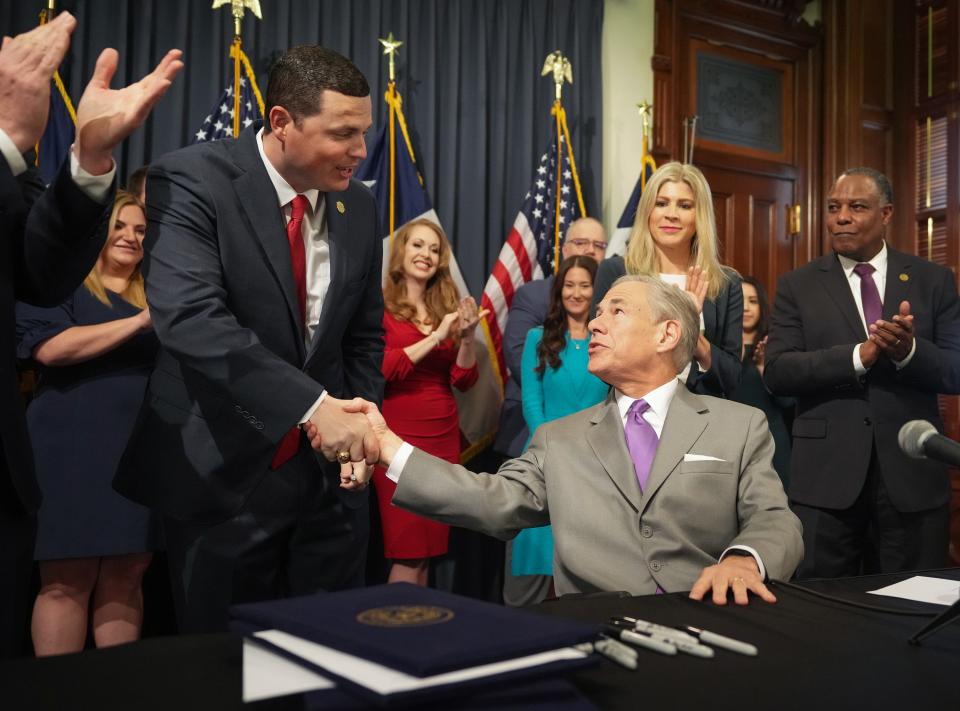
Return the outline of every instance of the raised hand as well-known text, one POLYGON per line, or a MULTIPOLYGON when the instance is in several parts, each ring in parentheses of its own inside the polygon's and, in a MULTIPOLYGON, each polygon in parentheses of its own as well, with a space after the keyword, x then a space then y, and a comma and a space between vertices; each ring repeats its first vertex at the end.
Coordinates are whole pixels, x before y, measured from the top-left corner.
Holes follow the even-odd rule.
POLYGON ((700 266, 693 266, 688 269, 686 282, 684 290, 692 299, 697 308, 698 313, 702 313, 703 307, 709 284, 705 271, 700 266))
POLYGON ((4 36, 0 53, 0 127, 14 143, 20 153, 25 153, 38 142, 43 133, 48 119, 51 79, 69 47, 71 34, 76 26, 76 19, 68 12, 62 12, 52 21, 14 37, 4 36))
POLYGON ((83 94, 77 107, 77 131, 74 149, 81 166, 93 175, 102 175, 112 168, 112 150, 143 123, 152 108, 172 84, 174 78, 184 65, 180 58, 183 52, 175 49, 168 52, 153 71, 142 79, 122 89, 110 89, 110 82, 117 69, 119 55, 115 49, 107 48, 98 57, 92 78, 83 94))

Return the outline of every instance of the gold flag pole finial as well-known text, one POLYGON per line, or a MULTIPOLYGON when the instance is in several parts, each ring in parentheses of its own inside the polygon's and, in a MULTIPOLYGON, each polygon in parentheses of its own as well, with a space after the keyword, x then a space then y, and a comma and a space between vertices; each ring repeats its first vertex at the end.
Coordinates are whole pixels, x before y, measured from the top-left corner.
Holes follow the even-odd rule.
POLYGON ((644 138, 649 138, 653 114, 653 105, 646 100, 636 104, 642 123, 642 134, 644 138))
POLYGON ((560 50, 556 50, 547 56, 540 76, 546 76, 552 73, 555 86, 555 98, 558 103, 561 99, 563 81, 573 84, 572 66, 569 60, 562 54, 560 50))
POLYGON ((395 82, 395 58, 398 48, 402 46, 403 42, 395 39, 391 31, 386 38, 379 38, 378 41, 384 48, 383 54, 389 56, 389 82, 395 82))
POLYGON ((250 10, 257 19, 262 19, 262 15, 259 0, 213 0, 212 9, 217 9, 229 3, 234 21, 234 33, 235 37, 240 37, 245 10, 250 10))

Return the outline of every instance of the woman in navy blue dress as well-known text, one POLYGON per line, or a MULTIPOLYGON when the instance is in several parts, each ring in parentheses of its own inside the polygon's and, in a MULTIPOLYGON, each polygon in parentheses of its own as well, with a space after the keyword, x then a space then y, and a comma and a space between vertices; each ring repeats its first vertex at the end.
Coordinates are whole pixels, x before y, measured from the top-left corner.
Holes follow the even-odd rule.
POLYGON ((138 639, 142 620, 141 581, 158 541, 156 522, 148 510, 114 493, 111 483, 141 404, 158 345, 147 310, 140 267, 146 219, 140 200, 122 191, 117 194, 105 244, 95 268, 68 301, 53 309, 17 304, 18 356, 33 360, 39 370, 39 391, 26 412, 43 502, 39 511, 35 558, 39 561, 41 588, 33 610, 32 637, 37 656, 78 651, 84 647, 89 621, 98 648, 138 639))

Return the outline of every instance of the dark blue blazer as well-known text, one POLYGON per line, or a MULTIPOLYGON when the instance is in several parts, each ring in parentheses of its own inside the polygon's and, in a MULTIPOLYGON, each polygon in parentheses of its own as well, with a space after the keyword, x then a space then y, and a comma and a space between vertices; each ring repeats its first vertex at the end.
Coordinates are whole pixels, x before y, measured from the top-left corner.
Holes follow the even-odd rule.
MULTIPOLYGON (((326 194, 326 212, 332 276, 311 347, 305 348, 283 215, 255 141, 259 122, 244 131, 239 138, 195 145, 164 156, 150 167, 144 269, 148 301, 161 348, 142 409, 114 485, 122 494, 169 515, 197 521, 223 520, 238 510, 266 472, 279 442, 324 391, 337 398, 358 396, 380 403, 383 390, 381 366, 383 352, 381 270, 382 250, 373 195, 356 180, 344 192, 326 194)), ((367 492, 348 492, 333 486, 347 506, 360 506, 367 492)), ((338 478, 338 467, 317 456, 317 464, 327 476, 338 478)))
POLYGON ((115 183, 104 203, 92 200, 77 187, 70 176, 69 161, 65 161, 53 183, 46 190, 35 168, 15 177, 4 159, 0 157, 0 306, 0 454, 0 495, 7 497, 7 489, 12 488, 13 503, 29 513, 36 512, 41 498, 34 474, 33 461, 18 384, 15 356, 14 303, 18 300, 40 306, 54 306, 64 301, 83 280, 95 264, 106 236, 107 224, 112 207, 115 183))
POLYGON ((875 444, 887 493, 897 511, 914 512, 943 505, 951 495, 946 468, 929 460, 912 460, 901 452, 897 443, 898 428, 911 419, 926 419, 942 430, 936 394, 960 392, 960 304, 954 275, 949 269, 889 248, 882 318, 890 320, 904 300, 909 301, 914 318, 916 350, 908 365, 899 371, 884 355, 861 379, 855 373, 852 355, 855 346, 867 338, 843 268, 835 254, 826 255, 779 278, 763 378, 773 393, 797 397, 798 405, 793 427, 790 499, 808 505, 834 509, 851 507, 863 487, 875 444))

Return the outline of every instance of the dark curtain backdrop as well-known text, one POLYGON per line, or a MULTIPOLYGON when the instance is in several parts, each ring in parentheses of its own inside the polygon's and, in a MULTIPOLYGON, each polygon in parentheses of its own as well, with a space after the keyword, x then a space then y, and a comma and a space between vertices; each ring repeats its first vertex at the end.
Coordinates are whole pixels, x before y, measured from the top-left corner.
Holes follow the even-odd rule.
MULTIPOLYGON (((260 0, 264 19, 258 22, 248 13, 244 25, 244 46, 265 92, 269 65, 286 47, 313 42, 335 49, 351 58, 367 76, 373 91, 374 133, 387 114, 382 98, 387 82, 387 63, 377 39, 392 31, 403 42, 398 59, 398 84, 426 186, 448 234, 471 292, 478 297, 528 188, 537 160, 549 141, 553 81, 539 75, 547 53, 560 48, 572 61, 574 84, 564 88, 564 99, 588 214, 598 215, 601 187, 601 39, 604 0, 260 0)), ((144 126, 125 143, 116 156, 122 176, 166 152, 187 144, 233 75, 228 53, 233 31, 229 8, 212 11, 210 0, 62 0, 57 7, 72 11, 80 22, 61 72, 73 102, 77 102, 101 49, 115 46, 121 55, 114 87, 125 84, 147 73, 169 47, 184 49, 187 66, 144 126)), ((0 0, 0 33, 12 35, 33 27, 44 4, 41 0, 0 0)))

